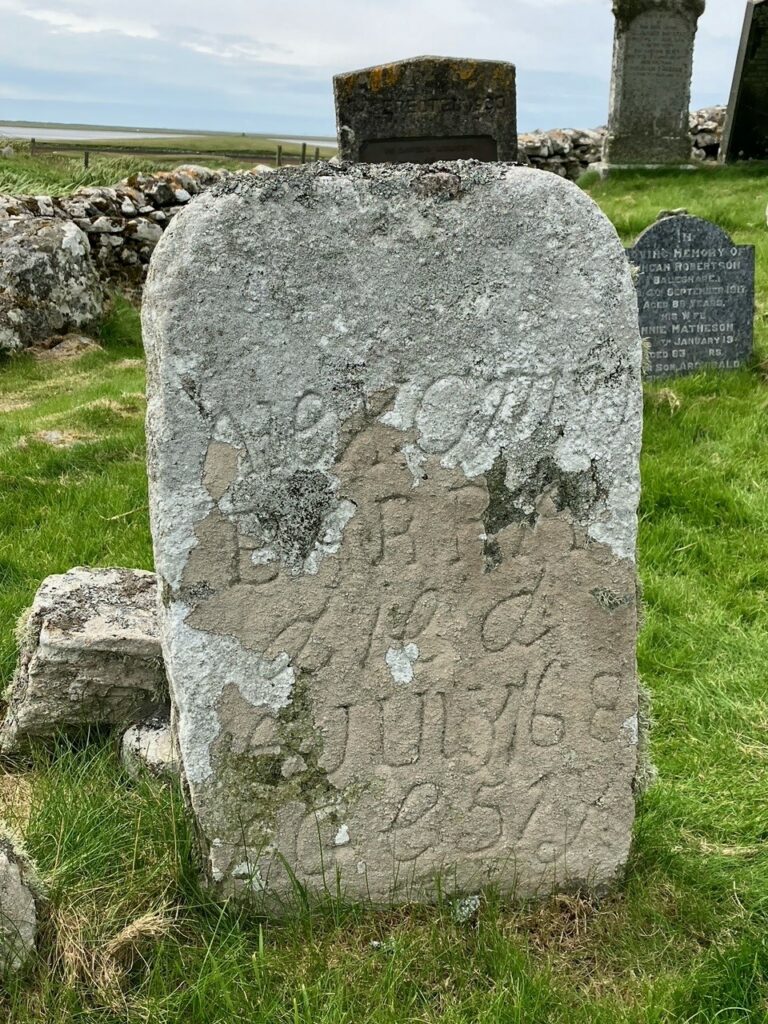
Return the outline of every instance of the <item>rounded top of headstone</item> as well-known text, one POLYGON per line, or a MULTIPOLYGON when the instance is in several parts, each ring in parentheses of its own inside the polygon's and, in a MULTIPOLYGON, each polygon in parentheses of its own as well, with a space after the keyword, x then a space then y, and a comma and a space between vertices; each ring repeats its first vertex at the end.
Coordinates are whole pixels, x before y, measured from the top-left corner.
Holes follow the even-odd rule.
POLYGON ((613 14, 621 24, 627 25, 640 15, 651 11, 664 10, 683 13, 690 12, 698 18, 704 13, 706 0, 613 0, 613 14))
POLYGON ((665 216, 658 220, 643 231, 637 238, 635 246, 660 245, 678 243, 682 240, 684 235, 692 235, 703 243, 720 247, 733 247, 733 240, 723 228, 705 219, 686 214, 665 216))

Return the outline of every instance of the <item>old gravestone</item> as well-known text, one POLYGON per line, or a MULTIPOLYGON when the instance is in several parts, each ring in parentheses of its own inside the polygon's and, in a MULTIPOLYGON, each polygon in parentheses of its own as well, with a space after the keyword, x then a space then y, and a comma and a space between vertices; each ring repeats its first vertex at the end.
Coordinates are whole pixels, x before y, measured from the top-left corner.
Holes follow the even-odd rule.
POLYGON ((745 18, 725 124, 723 142, 721 148, 721 159, 728 161, 747 159, 768 160, 768 0, 748 0, 745 18))
POLYGON ((265 890, 275 901, 292 893, 292 876, 311 889, 337 885, 351 898, 382 900, 434 895, 437 874, 450 889, 471 890, 490 880, 521 895, 579 882, 602 887, 620 873, 629 849, 638 754, 638 695, 635 670, 635 547, 641 412, 641 348, 630 268, 613 227, 584 193, 555 176, 499 164, 455 164, 435 168, 318 164, 257 179, 229 178, 178 215, 156 250, 145 291, 143 321, 149 365, 148 426, 153 539, 162 593, 162 633, 183 770, 211 880, 223 890, 265 890))
POLYGON ((729 370, 744 365, 752 353, 754 304, 755 253, 753 246, 736 246, 724 230, 708 221, 690 216, 664 217, 646 230, 628 252, 631 262, 638 268, 637 283, 641 334, 649 341, 648 376, 652 378, 694 372, 706 366, 729 370))
POLYGON ((514 161, 517 157, 515 66, 506 62, 425 56, 338 75, 334 79, 339 155, 344 160, 378 163, 427 163, 443 160, 474 159, 485 161, 514 161))
POLYGON ((603 166, 628 166, 687 165, 692 162, 692 146, 689 131, 689 106, 694 41, 699 17, 704 11, 705 0, 614 0, 615 30, 609 120, 603 156, 603 166))

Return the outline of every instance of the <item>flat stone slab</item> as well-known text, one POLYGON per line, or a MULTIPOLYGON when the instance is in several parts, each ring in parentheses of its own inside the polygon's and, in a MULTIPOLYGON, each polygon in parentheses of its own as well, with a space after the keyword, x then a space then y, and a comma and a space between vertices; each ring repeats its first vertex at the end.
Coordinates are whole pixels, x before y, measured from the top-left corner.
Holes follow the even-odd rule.
POLYGON ((451 890, 472 891, 489 881, 521 896, 579 884, 603 887, 622 871, 630 845, 638 754, 635 550, 641 428, 641 348, 630 268, 613 227, 586 194, 558 177, 502 164, 459 163, 434 167, 317 164, 215 188, 178 215, 154 255, 142 311, 149 372, 148 433, 153 536, 162 592, 162 633, 184 774, 204 851, 207 876, 224 891, 249 888, 277 902, 293 893, 292 874, 313 891, 339 884, 349 898, 380 901, 434 897, 436 875, 451 890))
POLYGON ((628 250, 629 259, 638 268, 637 283, 641 334, 647 340, 649 361, 646 375, 651 378, 692 373, 707 367, 734 369, 744 366, 752 354, 755 294, 755 250, 753 246, 737 246, 723 229, 708 221, 687 214, 662 218, 640 235, 634 247, 628 250))
POLYGON ((79 567, 44 580, 31 607, 19 626, 20 654, 18 670, 6 696, 8 708, 0 730, 0 752, 10 752, 32 741, 88 726, 134 723, 168 700, 157 619, 157 583, 154 573, 128 569, 94 569, 79 567))

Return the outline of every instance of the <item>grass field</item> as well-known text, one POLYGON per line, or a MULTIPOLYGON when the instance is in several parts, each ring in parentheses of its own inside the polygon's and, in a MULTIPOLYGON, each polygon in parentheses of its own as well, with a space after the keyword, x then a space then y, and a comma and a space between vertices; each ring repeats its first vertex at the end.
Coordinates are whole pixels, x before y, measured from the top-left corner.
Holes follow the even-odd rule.
MULTIPOLYGON (((38 958, 0 999, 0 1018, 12 1024, 454 1024, 757 1024, 768 1020, 768 365, 768 232, 765 225, 768 171, 756 168, 683 174, 623 175, 586 185, 629 243, 662 209, 683 207, 712 219, 758 250, 757 354, 752 367, 729 374, 704 373, 647 387, 640 548, 646 615, 639 648, 640 673, 654 700, 652 751, 660 779, 641 801, 627 882, 602 903, 572 896, 520 907, 487 892, 476 922, 457 924, 449 906, 391 911, 346 907, 332 900, 279 925, 212 904, 197 885, 190 857, 192 838, 179 793, 146 781, 133 784, 120 769, 113 735, 37 756, 30 772, 9 764, 0 773, 0 812, 24 830, 51 896, 38 958)), ((66 365, 40 364, 24 356, 0 366, 0 529, 5 540, 0 567, 0 666, 7 679, 14 665, 13 624, 44 576, 77 564, 151 566, 144 457, 141 343, 136 312, 119 301, 102 329, 103 351, 66 365), (68 447, 45 443, 53 430, 68 447)))
MULTIPOLYGON (((268 136, 233 135, 171 136, 162 138, 82 141, 67 143, 68 147, 91 151, 89 167, 84 169, 82 156, 72 152, 55 153, 48 151, 31 157, 29 143, 14 140, 15 158, 0 160, 0 193, 20 193, 62 195, 85 186, 108 186, 131 174, 171 168, 190 163, 232 170, 246 168, 262 162, 274 167, 277 142, 268 136), (232 159, 216 155, 203 158, 194 155, 201 151, 214 154, 231 152, 257 154, 253 157, 232 159), (137 156, 111 155, 108 151, 127 147, 139 151, 137 156), (158 150, 170 155, 156 156, 158 150)), ((301 145, 298 141, 281 142, 284 163, 299 163, 301 145)), ((320 158, 327 159, 335 155, 335 147, 320 147, 320 158)), ((307 145, 307 160, 314 160, 315 146, 307 145)))

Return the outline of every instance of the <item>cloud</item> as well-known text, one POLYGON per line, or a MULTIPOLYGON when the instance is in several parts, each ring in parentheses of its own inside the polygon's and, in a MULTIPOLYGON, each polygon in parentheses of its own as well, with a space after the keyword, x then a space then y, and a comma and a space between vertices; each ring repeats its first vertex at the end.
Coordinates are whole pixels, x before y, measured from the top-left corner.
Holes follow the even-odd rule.
POLYGON ((104 17, 97 14, 79 14, 74 10, 52 9, 31 7, 25 4, 10 0, 0 6, 0 10, 10 10, 23 16, 51 27, 56 32, 79 34, 91 34, 110 33, 138 39, 151 39, 158 38, 159 34, 152 26, 139 24, 120 18, 104 17))
MULTIPOLYGON (((15 0, 0 0, 0 66, 5 84, 4 117, 33 118, 23 95, 48 96, 54 119, 104 121, 112 115, 139 124, 329 134, 334 130, 331 78, 334 73, 423 53, 510 60, 518 65, 519 128, 566 126, 589 127, 606 121, 613 28, 610 0, 286 0, 205 0, 15 0), (70 114, 63 96, 92 97, 72 105, 70 114)), ((742 0, 709 0, 700 24, 694 67, 693 105, 724 102, 728 95, 743 11, 742 0)), ((34 119, 53 119, 42 100, 35 100, 34 119)))
POLYGON ((181 47, 203 55, 213 57, 223 61, 268 62, 278 61, 284 52, 280 46, 274 43, 261 41, 244 37, 240 34, 210 33, 212 34, 195 34, 190 37, 181 36, 177 41, 181 47))

